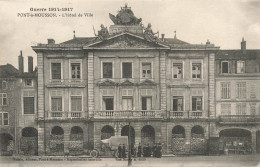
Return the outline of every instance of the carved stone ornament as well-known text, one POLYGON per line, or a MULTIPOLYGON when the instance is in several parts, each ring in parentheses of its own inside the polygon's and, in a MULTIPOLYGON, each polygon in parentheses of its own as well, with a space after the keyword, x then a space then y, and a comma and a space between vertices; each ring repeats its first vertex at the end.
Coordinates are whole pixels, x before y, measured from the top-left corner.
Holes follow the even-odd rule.
POLYGON ((125 6, 126 7, 121 7, 121 9, 115 17, 114 15, 109 13, 110 20, 111 19, 114 23, 116 25, 140 25, 140 24, 142 20, 141 18, 137 19, 139 18, 135 17, 133 11, 132 12, 131 8, 127 7, 127 3, 125 6))

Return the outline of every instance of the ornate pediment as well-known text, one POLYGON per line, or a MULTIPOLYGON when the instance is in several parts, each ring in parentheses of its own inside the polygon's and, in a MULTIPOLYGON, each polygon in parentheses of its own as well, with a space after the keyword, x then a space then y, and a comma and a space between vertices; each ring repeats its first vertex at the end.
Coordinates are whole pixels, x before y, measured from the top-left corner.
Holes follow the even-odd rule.
POLYGON ((128 80, 125 81, 119 84, 121 86, 131 86, 136 85, 134 83, 128 80))
POLYGON ((97 84, 99 85, 97 86, 115 86, 118 84, 113 81, 111 80, 106 80, 97 84))
POLYGON ((140 86, 148 85, 153 86, 157 85, 154 81, 147 79, 145 80, 138 85, 142 85, 140 86))
POLYGON ((144 38, 140 36, 135 35, 128 32, 124 32, 124 33, 110 37, 104 40, 93 43, 87 46, 87 48, 100 48, 105 49, 103 48, 113 49, 113 48, 117 49, 119 48, 126 49, 130 48, 131 49, 135 48, 139 49, 144 48, 161 48, 168 47, 159 43, 151 41, 149 41, 144 38))

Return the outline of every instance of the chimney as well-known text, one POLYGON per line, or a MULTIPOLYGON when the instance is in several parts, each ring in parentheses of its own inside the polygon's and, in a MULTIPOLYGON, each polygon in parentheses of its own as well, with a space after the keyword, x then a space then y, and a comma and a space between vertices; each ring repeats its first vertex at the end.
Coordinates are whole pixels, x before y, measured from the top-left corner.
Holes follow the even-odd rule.
POLYGON ((20 51, 20 56, 19 54, 18 59, 19 72, 21 75, 24 71, 24 65, 23 61, 24 61, 22 54, 22 51, 20 51))
POLYGON ((28 56, 28 73, 33 73, 33 57, 32 56, 28 56))
POLYGON ((210 45, 210 42, 208 38, 206 44, 206 45, 210 45))
POLYGON ((161 34, 161 38, 164 43, 164 40, 165 34, 161 34))
POLYGON ((246 54, 246 41, 244 40, 244 36, 242 39, 241 46, 241 50, 243 54, 246 54))
POLYGON ((48 39, 48 44, 55 44, 55 40, 53 39, 48 39))

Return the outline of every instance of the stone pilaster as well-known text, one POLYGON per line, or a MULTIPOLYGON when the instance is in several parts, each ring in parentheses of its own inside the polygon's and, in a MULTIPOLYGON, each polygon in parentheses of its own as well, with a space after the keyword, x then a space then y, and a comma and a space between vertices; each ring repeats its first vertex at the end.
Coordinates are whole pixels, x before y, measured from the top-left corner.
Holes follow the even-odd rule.
MULTIPOLYGON (((45 103, 44 98, 45 100, 44 87, 45 87, 44 80, 44 57, 43 53, 37 53, 37 57, 38 75, 38 100, 38 119, 44 121, 45 119, 45 111, 44 107, 45 103)), ((38 154, 41 155, 45 154, 45 145, 44 136, 45 130, 43 125, 44 125, 43 121, 39 126, 38 124, 38 154)))
POLYGON ((139 145, 137 144, 141 143, 141 128, 142 128, 140 124, 136 124, 135 128, 134 126, 135 134, 135 145, 139 145))
MULTIPOLYGON (((42 125, 38 124, 38 155, 45 155, 45 148, 44 139, 45 141, 44 136, 44 127, 42 125)), ((43 123, 44 122, 40 123, 43 124, 43 123)))
POLYGON ((64 144, 64 153, 69 153, 69 149, 70 139, 70 129, 69 128, 65 128, 64 131, 64 140, 63 138, 64 144))
POLYGON ((209 72, 209 84, 208 82, 209 86, 209 117, 211 118, 215 118, 216 114, 215 109, 215 53, 210 53, 209 56, 209 64, 208 68, 209 72))
POLYGON ((94 103, 94 56, 93 52, 89 52, 88 55, 88 110, 90 118, 92 115, 93 117, 94 103))
POLYGON ((252 153, 254 153, 255 155, 256 151, 256 132, 254 131, 251 132, 252 142, 252 153))
POLYGON ((101 126, 100 122, 94 122, 94 149, 96 149, 100 148, 101 133, 101 126))
MULTIPOLYGON (((162 111, 166 111, 166 104, 167 106, 166 101, 166 53, 164 52, 160 52, 160 58, 159 56, 160 60, 160 108, 162 111)), ((165 112, 164 114, 166 114, 165 112)))

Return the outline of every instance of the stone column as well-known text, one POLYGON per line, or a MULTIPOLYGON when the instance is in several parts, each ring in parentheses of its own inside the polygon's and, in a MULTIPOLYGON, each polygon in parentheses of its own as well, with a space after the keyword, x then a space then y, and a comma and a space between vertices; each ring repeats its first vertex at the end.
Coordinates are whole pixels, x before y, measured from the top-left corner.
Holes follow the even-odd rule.
POLYGON ((44 57, 43 53, 37 53, 37 57, 38 73, 38 88, 37 86, 38 92, 38 113, 38 120, 42 120, 42 121, 38 127, 38 155, 44 155, 45 153, 45 145, 44 136, 45 130, 43 124, 44 126, 45 116, 45 111, 44 107, 45 103, 44 98, 45 100, 44 88, 45 90, 44 77, 44 57))

